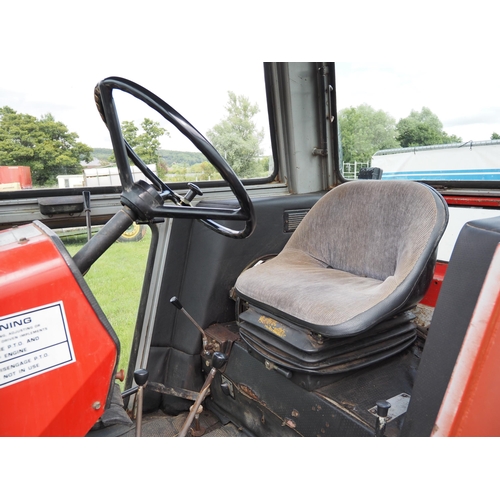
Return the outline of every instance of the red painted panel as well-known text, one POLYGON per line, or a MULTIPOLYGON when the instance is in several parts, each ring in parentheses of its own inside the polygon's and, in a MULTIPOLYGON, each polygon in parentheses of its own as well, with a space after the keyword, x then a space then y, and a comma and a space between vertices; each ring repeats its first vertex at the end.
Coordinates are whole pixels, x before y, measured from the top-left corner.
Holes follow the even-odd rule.
POLYGON ((113 337, 103 324, 51 238, 35 225, 27 225, 19 228, 0 232, 0 436, 84 436, 103 413, 117 360, 117 346, 113 337))
POLYGON ((493 259, 467 332, 434 427, 433 436, 500 436, 500 273, 500 244, 493 259))
POLYGON ((493 207, 500 207, 500 198, 496 197, 490 197, 468 196, 462 196, 444 195, 444 198, 447 202, 449 206, 460 206, 493 207))
POLYGON ((437 262, 434 273, 433 279, 426 294, 420 303, 430 307, 435 307, 441 288, 447 268, 448 264, 444 262, 437 262))

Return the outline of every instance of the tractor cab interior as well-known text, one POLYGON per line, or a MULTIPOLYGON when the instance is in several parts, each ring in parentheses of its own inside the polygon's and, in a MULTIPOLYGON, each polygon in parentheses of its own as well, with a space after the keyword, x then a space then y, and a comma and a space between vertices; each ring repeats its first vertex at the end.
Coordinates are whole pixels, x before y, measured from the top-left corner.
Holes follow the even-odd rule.
POLYGON ((119 209, 73 258, 49 228, 50 219, 0 232, 0 251, 10 266, 2 278, 3 308, 0 335, 20 335, 32 319, 54 335, 42 347, 55 360, 26 377, 11 363, 10 379, 0 387, 0 402, 11 409, 21 397, 26 418, 18 419, 16 411, 7 414, 0 426, 2 435, 171 436, 376 436, 431 435, 499 239, 498 217, 463 227, 444 279, 437 279, 438 249, 450 219, 450 200, 442 186, 407 180, 360 179, 347 181, 340 172, 335 93, 335 65, 328 63, 267 63, 265 69, 277 176, 262 182, 243 182, 207 139, 168 103, 138 84, 115 76, 101 81, 94 90, 97 108, 110 134, 122 186, 119 209), (85 282, 84 275, 134 221, 151 226, 152 239, 124 390, 114 384, 120 357, 119 341, 85 282), (113 92, 123 92, 145 103, 185 135, 208 159, 224 180, 202 189, 193 183, 174 189, 156 176, 123 137, 113 92), (14 283, 22 275, 25 282, 38 278, 20 307, 22 293, 14 283), (140 169, 148 181, 133 182, 130 161, 140 169), (85 332, 85 317, 93 324, 92 336, 85 332), (65 346, 65 354, 53 350, 52 341, 65 346), (63 379, 56 397, 50 392, 63 379), (56 268, 62 277, 54 280, 56 268))

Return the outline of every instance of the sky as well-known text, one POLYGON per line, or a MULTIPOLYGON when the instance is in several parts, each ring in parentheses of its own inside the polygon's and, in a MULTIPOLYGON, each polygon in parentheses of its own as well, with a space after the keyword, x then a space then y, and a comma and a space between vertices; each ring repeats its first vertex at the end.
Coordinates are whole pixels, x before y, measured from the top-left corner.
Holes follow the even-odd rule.
MULTIPOLYGON (((31 114, 38 117, 50 112, 56 119, 67 125, 70 130, 78 133, 80 140, 94 147, 110 147, 109 134, 97 111, 93 97, 94 87, 102 79, 112 76, 118 76, 130 79, 155 93, 172 106, 197 128, 204 133, 222 118, 228 97, 228 90, 245 95, 251 95, 252 85, 261 84, 263 94, 262 64, 253 64, 248 70, 249 79, 243 80, 236 77, 242 74, 242 65, 234 65, 232 71, 224 76, 222 85, 220 75, 228 68, 215 64, 197 64, 191 61, 164 62, 164 69, 146 70, 135 67, 125 58, 120 58, 109 64, 89 62, 89 68, 71 68, 64 64, 59 68, 53 67, 49 73, 40 67, 40 75, 33 79, 30 70, 27 75, 22 70, 0 80, 0 106, 7 105, 19 112, 31 114)), ((138 126, 146 116, 161 121, 160 116, 143 104, 120 92, 114 93, 120 120, 134 120, 138 126)), ((264 95, 255 95, 253 101, 265 101, 264 95)))
MULTIPOLYGON (((348 22, 340 28, 328 22, 329 30, 317 30, 316 0, 312 0, 304 11, 283 13, 273 2, 254 2, 253 9, 237 12, 230 1, 186 2, 181 6, 164 1, 144 0, 140 2, 107 0, 78 2, 18 0, 1 7, 0 106, 8 105, 17 111, 40 117, 48 112, 79 135, 79 140, 94 148, 111 146, 108 133, 95 108, 93 90, 96 83, 109 76, 120 76, 135 81, 160 96, 204 134, 224 117, 228 90, 247 96, 261 108, 256 120, 259 128, 268 126, 262 72, 262 60, 306 60, 391 59, 398 63, 338 63, 338 109, 365 103, 387 112, 397 120, 424 106, 428 107, 442 120, 446 133, 459 135, 464 140, 487 140, 494 131, 500 133, 500 101, 497 88, 500 74, 492 59, 477 53, 470 42, 459 36, 451 43, 440 25, 440 35, 445 37, 432 43, 451 55, 441 55, 438 49, 428 58, 421 31, 416 42, 415 27, 425 21, 431 32, 436 19, 414 11, 410 28, 398 17, 391 18, 382 8, 384 24, 376 23, 374 10, 354 25, 348 22), (421 61, 408 56, 417 44, 421 61), (409 34, 405 44, 396 42, 403 32, 409 34), (271 20, 280 15, 278 24, 271 20), (369 36, 359 37, 363 30, 369 36)), ((156 114, 115 92, 120 120, 134 120, 137 125, 147 116, 157 120, 156 114)), ((444 10, 444 14, 451 20, 458 35, 467 24, 467 36, 473 39, 488 32, 488 16, 484 16, 475 36, 471 29, 475 14, 444 10)), ((171 136, 162 138, 162 148, 195 151, 194 147, 168 125, 171 136)), ((266 154, 271 152, 268 131, 263 146, 266 154)), ((346 14, 347 22, 357 10, 354 5, 346 14)))
MULTIPOLYGON (((234 54, 239 48, 228 46, 229 41, 220 36, 214 38, 208 22, 181 23, 170 17, 167 2, 131 1, 112 2, 87 0, 82 8, 74 7, 80 4, 49 0, 41 2, 19 0, 1 7, 2 27, 0 34, 0 106, 8 105, 17 111, 40 117, 48 112, 79 135, 79 140, 93 147, 111 147, 108 132, 97 111, 92 97, 95 84, 108 76, 118 76, 130 79, 160 96, 204 134, 224 117, 229 91, 246 96, 265 107, 262 60, 256 57, 235 62, 234 54), (210 40, 215 39, 221 42, 216 51, 210 40), (202 36, 193 36, 202 31, 202 36)), ((147 116, 158 120, 157 114, 115 92, 120 120, 134 120, 137 126, 147 116)), ((163 146, 169 149, 196 150, 170 127, 171 137, 164 138, 163 146)), ((259 128, 267 124, 264 112, 255 117, 259 128)))
POLYGON ((337 82, 338 109, 366 103, 377 109, 388 112, 396 121, 409 115, 412 110, 421 111, 422 107, 427 107, 443 122, 443 129, 450 135, 461 137, 463 142, 489 140, 493 132, 500 134, 500 69, 487 61, 477 58, 460 62, 445 59, 434 61, 399 61, 395 63, 337 63, 337 82))

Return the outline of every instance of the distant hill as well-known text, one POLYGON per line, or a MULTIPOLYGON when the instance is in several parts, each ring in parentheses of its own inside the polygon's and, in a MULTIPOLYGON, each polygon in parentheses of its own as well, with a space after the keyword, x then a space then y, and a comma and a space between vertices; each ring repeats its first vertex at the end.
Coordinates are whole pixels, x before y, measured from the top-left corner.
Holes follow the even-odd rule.
POLYGON ((190 166, 200 163, 206 160, 205 156, 201 153, 197 152, 187 152, 164 150, 160 150, 159 153, 166 161, 169 166, 177 164, 186 164, 190 166))
POLYGON ((109 159, 113 152, 112 149, 108 148, 94 148, 93 151, 92 155, 93 157, 103 161, 109 161, 109 159))
MULTIPOLYGON (((159 150, 160 156, 164 158, 169 166, 177 164, 184 164, 191 166, 205 161, 205 157, 202 153, 192 152, 187 152, 164 150, 159 150)), ((111 148, 95 148, 93 151, 93 157, 103 161, 108 161, 113 152, 111 148)))

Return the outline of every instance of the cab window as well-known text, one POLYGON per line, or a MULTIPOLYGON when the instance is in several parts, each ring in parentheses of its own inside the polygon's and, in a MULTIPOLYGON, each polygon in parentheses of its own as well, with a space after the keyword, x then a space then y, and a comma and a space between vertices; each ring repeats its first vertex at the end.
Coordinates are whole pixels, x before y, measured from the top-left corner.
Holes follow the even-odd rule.
MULTIPOLYGON (((107 129, 94 106, 88 114, 94 113, 92 122, 83 119, 71 121, 74 126, 65 123, 66 116, 53 111, 39 116, 37 108, 23 107, 19 109, 7 104, 0 108, 0 190, 11 191, 42 188, 84 188, 119 186, 119 178, 107 129)), ((161 84, 145 81, 137 82, 161 97, 179 112, 210 140, 241 179, 268 178, 274 171, 272 156, 264 77, 263 63, 211 63, 211 74, 216 75, 216 79, 208 77, 200 80, 189 77, 192 73, 191 63, 186 60, 183 67, 174 68, 176 73, 187 76, 180 87, 178 80, 166 81, 161 84)), ((178 130, 145 105, 118 90, 114 95, 124 136, 143 160, 166 183, 216 181, 221 179, 217 171, 178 130)), ((133 166, 134 179, 139 180, 144 176, 133 166)), ((90 96, 94 88, 88 88, 90 96)))
POLYGON ((340 167, 345 179, 358 178, 361 170, 371 168, 384 179, 395 179, 441 181, 500 181, 500 115, 494 111, 498 108, 498 93, 495 88, 494 68, 473 62, 465 72, 463 66, 441 62, 437 64, 336 63, 337 102, 342 152, 340 167))

